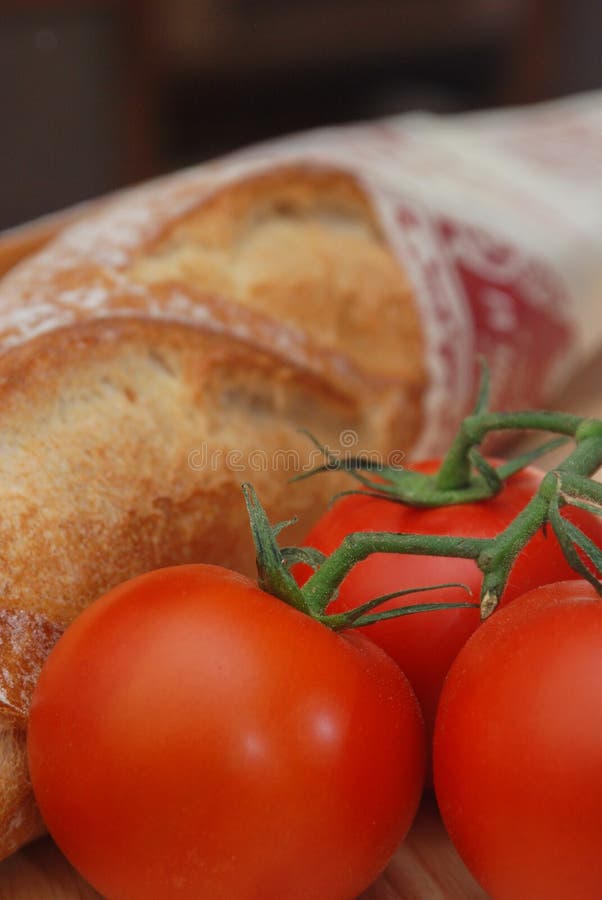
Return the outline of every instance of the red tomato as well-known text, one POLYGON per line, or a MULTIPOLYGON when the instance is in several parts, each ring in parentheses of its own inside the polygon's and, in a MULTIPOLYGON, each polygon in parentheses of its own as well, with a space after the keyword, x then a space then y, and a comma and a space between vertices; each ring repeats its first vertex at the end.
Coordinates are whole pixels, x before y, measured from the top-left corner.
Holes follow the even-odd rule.
MULTIPOLYGON (((493 538, 510 523, 529 501, 539 486, 543 473, 531 466, 511 477, 497 496, 487 501, 427 509, 358 494, 342 498, 322 517, 306 539, 306 543, 329 555, 350 532, 381 531, 493 538)), ((413 615, 368 626, 364 632, 398 662, 414 688, 422 707, 428 732, 432 732, 438 700, 445 675, 461 647, 479 624, 479 611, 465 608, 413 615)), ((452 582, 466 583, 478 599, 482 577, 474 561, 455 558, 387 554, 375 554, 354 567, 341 586, 338 598, 329 608, 329 612, 351 609, 365 601, 400 589, 452 582)), ((507 602, 535 586, 545 583, 579 577, 569 565, 553 533, 537 533, 516 561, 502 601, 507 602)), ((447 589, 437 593, 414 594, 385 603, 380 609, 425 602, 465 600, 467 595, 458 589, 447 589)), ((576 508, 566 515, 602 545, 602 524, 594 517, 576 508)), ((418 471, 435 472, 441 464, 438 460, 412 466, 418 471)), ((301 584, 311 575, 310 568, 298 566, 295 573, 301 584)))
POLYGON ((487 892, 498 900, 525 898, 532 900, 591 900, 602 895, 602 644, 602 600, 587 582, 574 581, 540 587, 493 615, 468 641, 450 670, 442 694, 435 734, 434 766, 436 791, 443 819, 460 854, 487 892))
POLYGON ((32 704, 28 737, 30 771, 36 797, 51 834, 70 861, 108 898, 149 898, 330 900, 355 898, 381 871, 410 826, 420 798, 425 763, 423 728, 418 704, 405 677, 381 649, 357 634, 339 635, 261 591, 254 582, 218 567, 199 565, 159 570, 121 585, 86 610, 60 639, 42 671, 32 704))

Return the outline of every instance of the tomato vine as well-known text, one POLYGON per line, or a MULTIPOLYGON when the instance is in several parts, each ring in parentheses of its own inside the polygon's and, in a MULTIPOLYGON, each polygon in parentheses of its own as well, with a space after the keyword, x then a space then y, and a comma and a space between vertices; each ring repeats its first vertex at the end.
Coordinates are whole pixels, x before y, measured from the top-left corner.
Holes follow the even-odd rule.
POLYGON ((385 617, 451 607, 451 603, 409 606, 380 613, 371 612, 384 602, 407 591, 376 598, 344 614, 328 615, 326 609, 346 575, 358 563, 374 553, 389 553, 455 557, 474 560, 484 575, 479 603, 483 620, 494 611, 503 592, 515 559, 539 529, 551 526, 570 566, 602 595, 602 550, 576 525, 563 517, 560 509, 567 504, 577 506, 599 515, 602 511, 602 485, 590 478, 602 464, 602 420, 553 411, 492 412, 488 410, 489 377, 485 371, 475 409, 461 424, 455 438, 438 471, 433 474, 377 465, 361 458, 336 459, 324 448, 325 464, 301 477, 335 469, 347 471, 362 484, 361 492, 413 506, 441 506, 489 499, 501 490, 506 479, 537 458, 573 438, 576 448, 553 470, 546 474, 535 494, 518 515, 494 538, 482 538, 383 532, 357 532, 346 535, 339 547, 328 557, 311 548, 279 548, 275 538, 289 522, 271 527, 250 483, 243 486, 257 552, 259 579, 263 588, 335 629, 369 624, 385 617), (553 432, 561 436, 496 467, 482 454, 481 445, 489 433, 516 429, 553 432), (290 573, 290 565, 304 561, 315 571, 301 588, 290 573))

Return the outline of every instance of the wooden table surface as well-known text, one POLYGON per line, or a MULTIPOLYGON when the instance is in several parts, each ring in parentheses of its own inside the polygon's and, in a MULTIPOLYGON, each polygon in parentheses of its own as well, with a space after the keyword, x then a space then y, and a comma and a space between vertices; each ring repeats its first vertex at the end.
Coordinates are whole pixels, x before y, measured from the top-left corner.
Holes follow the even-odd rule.
MULTIPOLYGON (((423 804, 408 838, 400 847, 386 871, 377 882, 362 896, 362 900, 485 900, 486 896, 467 871, 448 838, 441 823, 432 798, 427 798, 423 804)), ((0 864, 0 900, 97 900, 100 896, 70 866, 49 838, 41 838, 0 864)))

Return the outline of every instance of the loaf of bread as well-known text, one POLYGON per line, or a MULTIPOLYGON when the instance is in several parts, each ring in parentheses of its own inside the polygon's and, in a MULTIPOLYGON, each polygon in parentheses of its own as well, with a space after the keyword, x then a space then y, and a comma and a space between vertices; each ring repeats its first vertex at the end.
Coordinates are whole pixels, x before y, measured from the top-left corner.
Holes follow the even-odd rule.
POLYGON ((37 255, 22 262, 0 281, 0 551, 2 579, 0 598, 0 718, 0 855, 6 855, 42 829, 28 785, 23 746, 28 700, 40 664, 62 628, 89 603, 113 585, 152 567, 202 560, 253 572, 253 555, 239 482, 252 480, 274 521, 297 514, 304 529, 336 489, 334 481, 317 478, 294 486, 287 482, 298 469, 312 464, 312 445, 298 429, 307 428, 335 451, 355 446, 381 453, 410 446, 420 428, 420 398, 425 381, 419 321, 406 276, 385 241, 367 195, 353 177, 335 170, 283 168, 208 192, 203 170, 128 194, 64 231, 37 255))

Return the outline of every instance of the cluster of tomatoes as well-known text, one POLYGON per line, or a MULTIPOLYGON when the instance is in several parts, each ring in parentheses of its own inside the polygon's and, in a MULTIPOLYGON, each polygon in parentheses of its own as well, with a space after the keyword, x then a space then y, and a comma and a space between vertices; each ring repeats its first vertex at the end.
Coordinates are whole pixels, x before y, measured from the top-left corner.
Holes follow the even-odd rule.
MULTIPOLYGON (((209 565, 186 566, 152 572, 118 587, 84 612, 61 638, 43 670, 32 705, 28 741, 31 776, 38 803, 52 835, 74 865, 109 899, 353 900, 376 879, 411 826, 425 785, 432 781, 444 822, 462 857, 489 894, 497 898, 595 898, 602 893, 602 602, 589 583, 577 580, 553 535, 540 531, 517 558, 498 611, 481 625, 477 608, 457 608, 388 619, 365 628, 338 633, 268 594, 243 576, 209 565)), ((511 477, 497 496, 482 502, 424 510, 362 494, 342 498, 323 516, 306 541, 328 555, 349 532, 377 530, 492 538, 514 519, 539 487, 541 474, 529 467, 511 477)), ((478 598, 482 575, 474 561, 456 558, 376 554, 357 565, 345 579, 329 611, 351 609, 373 597, 402 589, 452 581, 468 584, 478 598)), ((600 545, 602 525, 586 511, 572 508, 569 515, 600 545)), ((310 571, 300 564, 294 573, 301 585, 310 571)), ((447 587, 440 598, 458 599, 447 587)))

